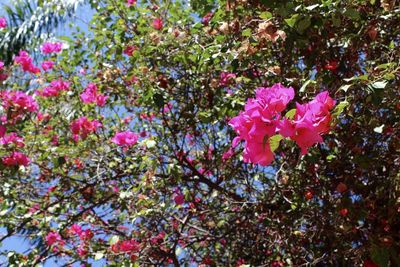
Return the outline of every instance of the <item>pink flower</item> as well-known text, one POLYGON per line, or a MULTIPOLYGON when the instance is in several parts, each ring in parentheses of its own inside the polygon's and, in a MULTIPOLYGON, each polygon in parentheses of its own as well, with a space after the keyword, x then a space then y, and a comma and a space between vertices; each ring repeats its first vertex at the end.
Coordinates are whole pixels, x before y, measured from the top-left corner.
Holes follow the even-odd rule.
POLYGON ((29 165, 30 161, 28 157, 24 154, 20 152, 16 151, 15 151, 10 154, 11 155, 5 156, 2 160, 3 164, 7 166, 25 166, 29 165))
POLYGON ((4 137, 5 134, 7 130, 4 126, 0 125, 0 138, 4 137))
POLYGON ((125 132, 120 132, 116 133, 114 137, 111 140, 111 141, 119 146, 131 146, 137 143, 138 137, 135 133, 128 131, 123 131, 125 132))
POLYGON ((224 152, 222 156, 222 161, 225 161, 229 159, 233 156, 234 153, 232 148, 229 148, 228 151, 224 152))
POLYGON ((102 126, 102 124, 96 120, 92 120, 86 119, 88 118, 84 116, 76 120, 71 123, 70 128, 72 132, 74 135, 74 140, 77 141, 81 138, 83 139, 87 137, 88 134, 93 133, 97 130, 98 127, 102 126))
POLYGON ((22 67, 23 71, 28 72, 35 74, 36 74, 40 73, 40 69, 33 64, 32 59, 26 51, 20 51, 18 56, 15 57, 15 63, 20 65, 22 67))
POLYGON ((0 71, 0 81, 5 81, 8 77, 9 76, 5 73, 1 73, 0 71))
POLYGON ((108 98, 108 97, 102 94, 98 94, 96 97, 96 105, 100 107, 101 107, 105 106, 106 102, 106 101, 108 98))
POLYGON ((151 238, 150 241, 152 245, 156 245, 162 243, 162 242, 164 239, 166 234, 164 233, 166 232, 160 232, 158 235, 151 238))
POLYGON ((34 213, 39 210, 40 210, 40 205, 37 203, 36 203, 31 207, 29 208, 28 212, 30 213, 34 213))
POLYGON ((163 22, 161 18, 157 18, 155 19, 154 19, 152 24, 153 28, 157 30, 161 30, 163 27, 163 22))
POLYGON ((82 232, 82 228, 81 226, 77 224, 73 224, 69 229, 69 232, 73 234, 80 235, 82 232))
POLYGON ((59 144, 59 136, 55 134, 55 135, 52 136, 51 140, 51 144, 54 146, 58 146, 59 144))
POLYGON ((203 25, 208 26, 209 24, 209 22, 212 18, 213 17, 213 13, 211 12, 210 12, 204 16, 201 21, 203 25))
POLYGON ((13 132, 7 135, 3 135, 3 136, 0 134, 0 142, 1 145, 5 145, 13 143, 14 144, 18 147, 24 147, 24 145, 23 138, 18 136, 16 133, 13 132))
POLYGON ((54 64, 54 62, 52 61, 43 61, 41 64, 41 66, 44 71, 51 70, 53 68, 54 64))
POLYGON ((98 94, 97 90, 98 90, 97 86, 95 84, 91 83, 85 88, 85 89, 81 95, 80 96, 81 99, 83 103, 88 103, 86 104, 95 103, 101 107, 105 105, 108 97, 102 94, 98 94))
POLYGON ((37 94, 44 97, 58 96, 61 91, 66 91, 70 90, 70 83, 62 80, 63 79, 59 79, 51 82, 49 87, 46 87, 42 90, 40 90, 36 91, 37 94))
POLYGON ((123 53, 128 56, 132 56, 135 50, 136 52, 137 48, 136 46, 132 46, 131 45, 127 46, 124 50, 123 53))
POLYGON ((262 166, 266 166, 270 164, 273 160, 274 159, 274 155, 271 151, 269 142, 251 142, 251 141, 246 143, 245 149, 243 155, 243 161, 249 163, 259 164, 262 166))
POLYGON ((256 99, 249 98, 245 106, 245 111, 230 120, 229 123, 234 129, 238 135, 233 141, 232 147, 236 147, 241 140, 245 140, 245 147, 243 155, 244 162, 259 164, 263 166, 270 164, 273 160, 274 156, 270 148, 269 138, 276 134, 280 116, 280 112, 284 110, 289 101, 294 98, 294 92, 293 88, 288 88, 284 87, 280 84, 276 84, 269 88, 258 88, 256 91, 256 99))
POLYGON ((64 242, 61 237, 59 233, 52 231, 50 231, 45 238, 46 242, 48 246, 53 246, 51 245, 58 244, 63 245, 64 243, 64 242))
POLYGON ((30 96, 20 91, 2 91, 4 92, 0 92, 0 97, 3 101, 2 105, 4 109, 9 109, 14 112, 17 113, 22 113, 27 111, 31 112, 35 112, 38 110, 38 106, 35 100, 30 96))
POLYGON ((0 71, 2 71, 4 67, 4 62, 0 61, 0 71))
POLYGON ((88 240, 92 239, 94 235, 92 231, 89 229, 88 229, 81 231, 81 233, 79 235, 80 239, 83 240, 88 240))
POLYGON ((7 22, 5 18, 4 17, 0 17, 0 30, 2 28, 6 28, 7 26, 7 22))
POLYGON ((174 200, 176 205, 180 205, 184 204, 185 200, 185 196, 181 193, 177 194, 174 198, 174 200))
POLYGON ((169 103, 165 104, 163 108, 163 112, 166 113, 172 110, 173 104, 172 103, 169 103))
POLYGON ((234 79, 236 79, 236 75, 233 73, 226 72, 222 72, 220 75, 220 85, 225 87, 228 86, 233 83, 234 79))
POLYGON ((256 98, 265 111, 265 109, 272 110, 274 114, 277 112, 281 112, 285 109, 287 104, 294 98, 294 90, 292 87, 286 88, 282 84, 278 83, 269 88, 258 88, 256 91, 256 98))
POLYGON ((139 251, 140 247, 140 243, 133 239, 132 240, 128 240, 122 241, 119 245, 119 247, 120 251, 124 252, 135 253, 139 251))
MULTIPOLYGON (((80 245, 77 250, 78 255, 81 257, 85 257, 88 253, 88 251, 86 247, 81 245, 80 245)), ((84 266, 86 266, 85 264, 84 266)))
POLYGON ((137 1, 138 0, 127 0, 128 5, 135 5, 137 1))
POLYGON ((61 52, 62 48, 62 43, 58 42, 45 42, 41 47, 41 52, 44 54, 58 53, 61 52))
POLYGON ((330 110, 335 106, 335 102, 326 91, 317 95, 311 102, 304 104, 298 104, 297 102, 295 115, 293 122, 285 119, 279 123, 278 130, 281 135, 285 137, 289 137, 296 142, 301 149, 302 155, 306 154, 309 147, 313 146, 314 144, 322 142, 323 140, 321 135, 326 133, 329 131, 331 118, 330 110))

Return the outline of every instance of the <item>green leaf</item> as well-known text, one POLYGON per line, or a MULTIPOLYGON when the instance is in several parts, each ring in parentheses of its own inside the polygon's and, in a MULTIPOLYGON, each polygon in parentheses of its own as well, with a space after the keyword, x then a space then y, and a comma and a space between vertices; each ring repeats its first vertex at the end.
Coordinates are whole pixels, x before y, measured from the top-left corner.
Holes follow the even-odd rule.
POLYGON ((270 138, 270 147, 272 152, 274 152, 279 146, 280 142, 283 138, 283 136, 282 136, 278 134, 279 135, 275 135, 270 138))
POLYGON ((296 111, 296 109, 292 109, 288 111, 285 115, 285 117, 289 119, 293 119, 295 115, 296 111))
POLYGON ((386 69, 388 68, 397 65, 393 62, 389 62, 391 63, 387 63, 381 64, 377 66, 376 65, 376 69, 386 69))
POLYGON ((348 8, 344 13, 344 15, 352 19, 353 20, 358 20, 360 19, 360 15, 358 11, 356 10, 358 9, 352 8, 348 8))
POLYGON ((337 157, 334 155, 329 155, 325 158, 329 161, 331 161, 337 157))
POLYGON ((262 12, 260 15, 260 18, 263 19, 268 19, 272 18, 272 13, 267 11, 264 11, 266 12, 262 12))
POLYGON ((352 81, 360 80, 363 81, 368 81, 368 76, 366 73, 365 75, 350 77, 352 78, 342 79, 347 82, 352 81))
POLYGON ((295 15, 291 16, 291 18, 285 19, 285 21, 289 26, 293 28, 296 23, 297 19, 297 18, 299 15, 297 14, 293 14, 295 15))
POLYGON ((388 250, 384 248, 375 247, 372 251, 371 256, 372 261, 380 266, 389 266, 389 258, 390 258, 388 250))
POLYGON ((345 101, 341 101, 335 108, 334 113, 333 111, 333 115, 337 116, 340 115, 349 104, 349 101, 348 103, 345 99, 345 101))
POLYGON ((242 36, 249 37, 253 34, 252 33, 251 29, 246 29, 242 32, 242 36))

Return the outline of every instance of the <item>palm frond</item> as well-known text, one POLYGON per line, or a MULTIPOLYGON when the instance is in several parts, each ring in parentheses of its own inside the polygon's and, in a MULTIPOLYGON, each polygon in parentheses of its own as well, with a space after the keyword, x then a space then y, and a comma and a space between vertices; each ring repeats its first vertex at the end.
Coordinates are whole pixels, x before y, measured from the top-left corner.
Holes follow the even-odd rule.
POLYGON ((8 27, 0 41, 0 57, 6 64, 10 64, 14 55, 19 51, 33 44, 43 35, 49 34, 69 17, 73 16, 78 6, 86 2, 85 0, 38 0, 34 1, 30 0, 18 0, 13 1, 13 5, 4 5, 3 8, 8 18, 8 27))

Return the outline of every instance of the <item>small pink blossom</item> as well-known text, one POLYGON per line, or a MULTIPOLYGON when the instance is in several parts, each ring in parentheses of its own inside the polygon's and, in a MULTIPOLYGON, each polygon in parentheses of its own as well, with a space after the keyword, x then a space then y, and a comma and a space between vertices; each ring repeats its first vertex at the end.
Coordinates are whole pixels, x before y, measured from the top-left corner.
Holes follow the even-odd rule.
POLYGON ((26 51, 20 51, 18 56, 15 57, 15 63, 20 65, 22 67, 23 71, 33 73, 31 74, 36 74, 40 73, 40 69, 36 66, 33 64, 33 60, 32 59, 26 51))
POLYGON ((0 92, 0 97, 3 101, 2 105, 4 109, 9 109, 17 113, 30 112, 36 112, 38 109, 38 105, 34 99, 32 97, 21 91, 2 91, 4 92, 0 92))
POLYGON ((92 231, 89 229, 85 229, 87 230, 82 230, 80 234, 79 235, 79 236, 81 240, 87 240, 85 241, 92 239, 94 235, 92 231))
POLYGON ((54 96, 54 97, 58 96, 61 91, 69 91, 70 89, 70 83, 62 80, 63 79, 61 79, 53 81, 49 84, 51 85, 42 89, 44 90, 37 90, 36 93, 37 94, 44 97, 50 97, 54 96))
POLYGON ((137 48, 138 47, 129 45, 124 49, 123 53, 128 56, 132 56, 134 52, 135 50, 136 52, 137 48))
POLYGON ((131 146, 137 143, 138 139, 138 137, 135 133, 128 131, 123 131, 125 132, 120 132, 116 133, 114 137, 111 140, 111 141, 119 146, 131 146))
POLYGON ((2 28, 6 28, 7 26, 7 21, 4 17, 0 17, 0 30, 2 28))
MULTIPOLYGON (((4 134, 1 138, 0 136, 0 144, 3 145, 13 144, 17 146, 18 147, 24 147, 24 143, 23 138, 17 135, 16 133, 12 132, 12 133, 5 135, 4 134)), ((1 137, 1 132, 0 135, 1 137)))
POLYGON ((39 210, 40 210, 40 205, 37 203, 36 203, 31 207, 29 208, 28 212, 30 213, 34 213, 39 210))
POLYGON ((227 72, 222 72, 220 75, 220 85, 225 87, 231 85, 234 81, 236 78, 236 74, 227 72))
POLYGON ((89 133, 94 133, 97 129, 97 128, 102 126, 102 124, 96 120, 90 120, 86 117, 84 116, 76 120, 71 123, 70 128, 71 130, 74 135, 74 140, 77 141, 81 138, 83 139, 87 137, 89 133))
POLYGON ((63 241, 63 240, 59 233, 52 231, 50 231, 45 238, 47 245, 50 246, 57 244, 58 245, 64 245, 65 241, 63 241))
POLYGON ((77 224, 73 224, 69 229, 69 231, 71 234, 80 235, 82 232, 82 228, 81 226, 77 224))
POLYGON ((41 64, 42 69, 45 71, 51 70, 53 68, 54 64, 54 62, 52 61, 43 61, 41 64))
POLYGON ((128 5, 135 5, 137 1, 138 0, 127 0, 128 5))
POLYGON ((25 166, 29 165, 30 161, 30 160, 26 155, 21 152, 17 151, 15 151, 10 154, 11 155, 5 156, 2 160, 3 164, 7 166, 25 166))
POLYGON ((222 161, 225 161, 231 158, 232 157, 234 153, 232 148, 230 148, 225 152, 223 153, 222 157, 222 161))
POLYGON ((204 16, 201 21, 203 25, 208 26, 209 24, 209 22, 212 18, 213 17, 213 13, 211 12, 210 12, 204 16))
POLYGON ((83 103, 88 103, 86 104, 95 103, 101 107, 105 105, 108 97, 102 94, 99 94, 97 91, 98 89, 96 85, 92 83, 90 83, 81 94, 80 97, 83 103))
POLYGON ((0 138, 4 137, 5 134, 7 130, 4 126, 0 125, 0 138))
POLYGON ((62 48, 62 43, 58 42, 45 42, 41 47, 41 52, 44 54, 58 53, 61 52, 62 48))
MULTIPOLYGON (((81 257, 86 257, 88 253, 88 249, 84 246, 80 245, 77 250, 78 255, 81 257)), ((86 266, 85 264, 84 266, 86 266)))
POLYGON ((153 28, 157 30, 161 30, 163 27, 163 20, 161 18, 157 18, 155 19, 154 19, 152 24, 153 28))
POLYGON ((119 245, 119 247, 120 251, 125 252, 134 253, 139 251, 140 247, 140 243, 135 240, 131 239, 133 240, 128 240, 122 241, 119 245))
POLYGON ((185 196, 181 193, 177 194, 174 198, 174 200, 176 205, 180 205, 184 204, 185 200, 185 196))

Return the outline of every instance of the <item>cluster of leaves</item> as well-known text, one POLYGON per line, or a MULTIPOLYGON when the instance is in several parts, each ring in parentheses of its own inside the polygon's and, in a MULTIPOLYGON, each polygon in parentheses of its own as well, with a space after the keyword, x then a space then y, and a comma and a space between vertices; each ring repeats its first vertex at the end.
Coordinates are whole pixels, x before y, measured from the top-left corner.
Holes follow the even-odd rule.
MULTIPOLYGON (((334 1, 212 0, 204 1, 139 1, 135 4, 117 0, 104 0, 91 6, 96 10, 89 33, 78 32, 69 37, 59 37, 70 47, 47 59, 55 62, 54 69, 38 75, 22 73, 19 66, 12 65, 3 69, 9 76, 0 86, 1 90, 19 90, 31 93, 60 78, 70 83, 70 90, 55 97, 35 96, 44 119, 32 113, 12 129, 25 139, 24 151, 32 161, 28 167, 12 167, 0 165, 1 197, 0 225, 8 230, 1 240, 5 244, 10 237, 22 235, 33 243, 26 253, 6 252, 9 264, 32 266, 55 258, 62 264, 80 263, 89 266, 93 260, 104 260, 108 266, 187 264, 272 266, 335 265, 400 266, 400 215, 400 111, 399 74, 400 10, 395 1, 334 1), (281 152, 269 167, 244 164, 239 147, 225 158, 235 134, 226 123, 242 110, 244 104, 257 87, 267 87, 278 82, 296 90, 295 101, 303 103, 322 91, 327 91, 337 101, 330 133, 324 135, 324 142, 314 146, 303 156, 294 142, 274 142, 281 152), (102 126, 82 140, 74 140, 70 124, 82 116, 99 121, 102 126), (89 83, 94 83, 107 98, 104 106, 82 102, 80 96, 89 83), (122 148, 110 141, 115 133, 129 130, 140 135, 137 145, 122 148), (92 232, 90 237, 79 237, 70 231, 74 223, 92 232), (236 74, 229 82, 221 82, 221 73, 236 74), (57 242, 45 242, 53 237, 57 242)), ((7 154, 5 148, 0 145, 0 158, 7 154)))

